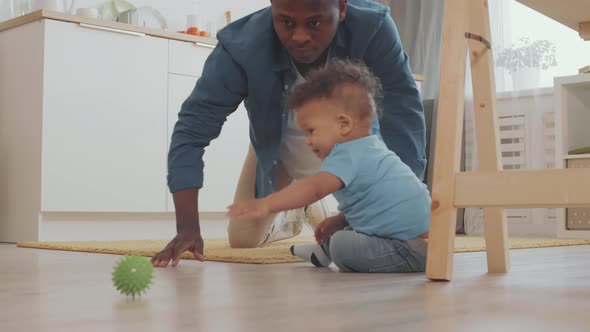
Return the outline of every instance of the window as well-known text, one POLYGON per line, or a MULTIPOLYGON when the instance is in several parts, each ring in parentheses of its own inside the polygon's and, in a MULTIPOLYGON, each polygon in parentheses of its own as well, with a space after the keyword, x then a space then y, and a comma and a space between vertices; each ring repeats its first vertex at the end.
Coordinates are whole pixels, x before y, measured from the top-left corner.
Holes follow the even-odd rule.
POLYGON ((496 61, 496 69, 497 91, 504 91, 520 90, 547 87, 553 87, 553 77, 577 74, 579 68, 590 65, 590 42, 586 42, 581 39, 577 32, 513 0, 490 1, 490 10, 493 42, 496 61), (515 58, 519 55, 525 57, 519 60, 515 58), (530 68, 530 64, 537 65, 530 68))

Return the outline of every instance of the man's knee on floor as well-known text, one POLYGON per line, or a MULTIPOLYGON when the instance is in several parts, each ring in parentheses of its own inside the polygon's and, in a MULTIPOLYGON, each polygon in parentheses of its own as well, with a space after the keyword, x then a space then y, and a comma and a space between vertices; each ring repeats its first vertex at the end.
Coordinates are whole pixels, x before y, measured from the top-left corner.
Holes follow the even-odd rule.
POLYGON ((261 241, 254 236, 245 236, 244 232, 240 232, 239 230, 233 229, 230 227, 228 227, 228 240, 231 248, 257 248, 261 241))
POLYGON ((237 236, 230 236, 228 237, 229 243, 231 248, 257 248, 260 242, 255 239, 248 238, 237 236))

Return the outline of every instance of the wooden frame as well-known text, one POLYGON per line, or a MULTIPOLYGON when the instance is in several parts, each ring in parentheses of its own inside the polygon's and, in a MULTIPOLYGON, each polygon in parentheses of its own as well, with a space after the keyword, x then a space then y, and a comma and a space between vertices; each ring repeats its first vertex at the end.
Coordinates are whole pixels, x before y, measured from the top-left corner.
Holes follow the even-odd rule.
POLYGON ((509 271, 509 261, 506 220, 503 208, 510 207, 569 207, 590 205, 590 169, 575 169, 524 171, 502 171, 499 139, 495 108, 495 87, 487 0, 445 0, 439 102, 433 174, 432 196, 439 204, 432 214, 429 236, 429 243, 426 273, 427 279, 451 281, 452 275, 457 208, 468 207, 483 207, 488 271, 496 274, 509 271), (467 55, 469 56, 473 83, 475 118, 480 166, 480 171, 468 173, 460 172, 461 141, 463 128, 465 71, 467 55))
POLYGON ((590 2, 583 0, 562 0, 558 1, 554 0, 515 0, 542 14, 578 32, 581 38, 585 40, 590 40, 590 2))
POLYGON ((579 34, 581 38, 587 41, 590 40, 590 22, 584 22, 578 24, 578 28, 579 34))

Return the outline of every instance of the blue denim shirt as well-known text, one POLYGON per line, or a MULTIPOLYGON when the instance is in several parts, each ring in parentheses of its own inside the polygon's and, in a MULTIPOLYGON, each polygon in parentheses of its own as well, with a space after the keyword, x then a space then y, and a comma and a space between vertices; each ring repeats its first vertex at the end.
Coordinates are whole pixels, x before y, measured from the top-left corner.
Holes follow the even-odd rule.
MULTIPOLYGON (((271 7, 268 7, 232 23, 218 33, 218 44, 205 62, 203 72, 193 91, 183 104, 172 137, 168 160, 168 185, 171 192, 192 188, 201 188, 203 183, 203 160, 204 148, 219 135, 226 118, 244 101, 250 122, 250 139, 257 157, 256 188, 256 197, 264 197, 274 192, 275 178, 282 137, 288 122, 287 111, 283 107, 284 96, 297 78, 291 69, 289 55, 273 29, 271 7)), ((419 178, 423 178, 426 163, 425 154, 425 127, 423 109, 420 96, 410 70, 407 55, 403 52, 399 35, 386 7, 366 0, 349 0, 345 19, 340 23, 330 49, 331 57, 357 59, 365 63, 382 82, 384 95, 382 102, 383 116, 373 124, 373 133, 379 133, 389 149, 395 152, 413 171, 419 178)), ((232 156, 227 156, 229 163, 232 156)))

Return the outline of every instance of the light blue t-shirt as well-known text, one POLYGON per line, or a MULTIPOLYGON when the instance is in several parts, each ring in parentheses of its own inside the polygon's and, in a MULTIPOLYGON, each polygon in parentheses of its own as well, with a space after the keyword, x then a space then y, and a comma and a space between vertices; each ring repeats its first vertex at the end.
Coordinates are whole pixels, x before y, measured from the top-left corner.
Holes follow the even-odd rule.
POLYGON ((431 200, 428 190, 407 165, 402 162, 398 156, 387 148, 385 144, 374 135, 370 135, 362 138, 335 145, 330 153, 323 162, 320 171, 331 173, 341 179, 345 186, 333 194, 339 204, 338 209, 345 215, 346 219, 355 231, 373 236, 403 240, 413 239, 428 231, 430 216, 431 200))

